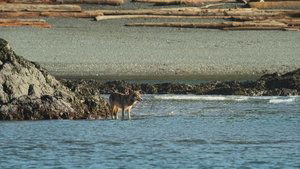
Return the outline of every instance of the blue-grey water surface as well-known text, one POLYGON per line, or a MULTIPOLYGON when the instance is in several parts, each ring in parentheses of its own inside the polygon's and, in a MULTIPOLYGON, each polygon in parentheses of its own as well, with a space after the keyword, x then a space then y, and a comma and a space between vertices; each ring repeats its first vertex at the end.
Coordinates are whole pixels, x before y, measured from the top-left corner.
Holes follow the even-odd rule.
POLYGON ((88 120, 76 121, 68 120, 0 122, 0 168, 110 168, 231 168, 300 168, 300 97, 256 97, 234 96, 204 96, 182 95, 146 95, 142 103, 137 104, 133 111, 133 120, 129 121, 113 120, 88 120))

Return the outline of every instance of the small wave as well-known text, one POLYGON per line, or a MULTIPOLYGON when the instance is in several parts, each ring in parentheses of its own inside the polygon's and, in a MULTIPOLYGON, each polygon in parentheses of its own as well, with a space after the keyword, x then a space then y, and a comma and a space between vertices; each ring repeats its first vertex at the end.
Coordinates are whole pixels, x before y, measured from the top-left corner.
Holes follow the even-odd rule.
POLYGON ((156 99, 163 100, 197 100, 214 101, 221 101, 233 99, 236 100, 245 100, 248 98, 242 98, 247 96, 243 96, 236 98, 235 98, 228 96, 209 95, 177 95, 157 95, 153 97, 156 99))
POLYGON ((271 99, 270 98, 269 103, 277 104, 282 103, 290 103, 295 101, 296 99, 296 97, 288 97, 286 98, 279 98, 271 99))
POLYGON ((264 100, 270 103, 288 103, 293 102, 300 96, 230 96, 212 95, 156 95, 155 94, 154 99, 163 100, 177 100, 204 101, 235 101, 239 102, 246 101, 255 101, 264 100))

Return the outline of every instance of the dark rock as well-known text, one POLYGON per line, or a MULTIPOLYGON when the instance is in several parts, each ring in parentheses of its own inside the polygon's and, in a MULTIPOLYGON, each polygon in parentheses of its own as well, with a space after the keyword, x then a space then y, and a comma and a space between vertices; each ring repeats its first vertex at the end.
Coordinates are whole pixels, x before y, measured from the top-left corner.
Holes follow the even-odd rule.
POLYGON ((94 99, 98 93, 93 91, 89 88, 72 91, 63 85, 38 64, 27 60, 15 54, 6 40, 0 39, 0 120, 29 120, 52 119, 98 119, 105 116, 108 110, 106 103, 103 99, 94 99), (87 100, 93 100, 93 104, 86 101, 87 100))
POLYGON ((81 80, 82 81, 74 80, 63 80, 66 85, 73 91, 76 91, 83 94, 87 93, 91 94, 96 91, 102 94, 109 94, 113 91, 124 92, 129 89, 138 90, 142 90, 143 93, 150 94, 187 94, 210 95, 236 95, 259 96, 268 96, 266 95, 276 96, 299 95, 300 89, 300 69, 281 75, 277 73, 263 75, 262 77, 255 81, 215 81, 193 85, 172 83, 160 83, 156 84, 142 83, 143 84, 135 83, 130 83, 123 81, 111 81, 103 83, 96 81, 91 80, 87 81, 81 80))
POLYGON ((172 93, 177 94, 188 94, 192 93, 192 92, 194 89, 195 88, 191 85, 183 84, 167 83, 160 83, 162 84, 157 84, 153 85, 157 88, 157 92, 160 94, 168 94, 172 93))
MULTIPOLYGON (((262 77, 255 81, 213 81, 211 82, 193 85, 170 83, 161 83, 157 84, 141 83, 143 84, 135 83, 128 83, 124 81, 111 81, 103 83, 94 81, 81 81, 80 83, 76 83, 76 81, 65 80, 65 84, 73 84, 71 85, 66 85, 71 89, 79 90, 81 88, 86 89, 90 87, 95 90, 103 94, 108 94, 114 91, 124 92, 128 89, 142 90, 143 93, 152 94, 185 94, 214 95, 236 95, 259 96, 268 96, 266 95, 276 96, 299 95, 300 89, 300 69, 281 75, 277 73, 263 75, 262 77)), ((87 90, 85 93, 89 93, 87 90)))
POLYGON ((158 92, 157 88, 153 85, 145 83, 142 83, 140 87, 143 92, 149 94, 157 94, 158 92))

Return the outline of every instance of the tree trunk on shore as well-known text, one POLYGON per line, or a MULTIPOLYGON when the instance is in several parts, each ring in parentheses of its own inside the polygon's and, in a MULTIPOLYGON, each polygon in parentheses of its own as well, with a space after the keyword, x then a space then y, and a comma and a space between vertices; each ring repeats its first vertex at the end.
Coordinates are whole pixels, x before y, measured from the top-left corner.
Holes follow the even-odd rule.
POLYGON ((275 27, 228 27, 222 28, 222 30, 226 30, 230 31, 237 30, 285 30, 285 28, 279 27, 273 26, 275 27))
POLYGON ((88 10, 90 11, 72 12, 0 12, 0 18, 23 18, 42 17, 66 17, 83 18, 94 18, 94 17, 103 15, 103 13, 99 10, 88 10))
POLYGON ((2 3, 4 4, 0 4, 0 12, 18 12, 22 11, 27 12, 79 12, 81 11, 81 7, 78 5, 57 5, 33 4, 35 5, 29 4, 12 4, 2 3))
POLYGON ((124 0, 56 0, 57 3, 61 3, 64 4, 68 3, 73 4, 77 3, 80 4, 100 4, 109 5, 113 5, 115 6, 120 5, 124 3, 124 0))
MULTIPOLYGON (((264 0, 264 2, 274 2, 287 1, 300 1, 298 0, 264 0)), ((247 0, 250 2, 260 2, 260 0, 247 0)))
MULTIPOLYGON (((97 4, 114 5, 120 5, 124 3, 124 0, 4 0, 4 2, 11 3, 15 3, 32 4, 54 4, 58 3, 63 4, 97 4)), ((1 0, 0 1, 1 3, 1 0)))
POLYGON ((133 2, 146 3, 154 3, 156 5, 191 5, 195 6, 202 5, 204 3, 209 3, 226 2, 237 2, 234 0, 133 0, 133 2))
POLYGON ((56 0, 6 0, 7 3, 16 3, 31 4, 49 4, 54 2, 56 0))
POLYGON ((45 21, 46 20, 38 19, 0 19, 0 27, 2 26, 6 27, 11 26, 29 26, 43 28, 49 28, 52 26, 45 21))
POLYGON ((104 20, 119 19, 123 19, 140 18, 155 18, 172 19, 179 19, 183 18, 190 19, 220 19, 233 18, 230 16, 180 16, 172 15, 174 16, 157 15, 116 15, 104 16, 106 15, 100 16, 100 15, 96 17, 95 18, 96 21, 104 20))
POLYGON ((41 11, 40 16, 47 17, 66 17, 83 18, 93 18, 98 16, 102 16, 104 14, 99 10, 92 10, 90 11, 74 12, 42 12, 41 11))
POLYGON ((102 11, 104 15, 164 15, 169 16, 173 15, 180 16, 272 16, 285 15, 284 11, 277 10, 275 11, 268 11, 245 8, 239 9, 204 9, 192 7, 188 7, 190 8, 169 8, 153 9, 149 9, 127 10, 100 10, 102 11))
POLYGON ((268 27, 273 28, 271 27, 281 28, 285 28, 289 26, 285 24, 280 22, 272 21, 248 21, 246 22, 230 22, 210 23, 192 23, 176 22, 156 23, 130 23, 125 25, 128 26, 138 26, 157 27, 170 27, 189 28, 204 28, 217 29, 221 29, 233 27, 251 27, 259 29, 259 27, 264 28, 268 27))
POLYGON ((251 8, 266 9, 300 9, 300 2, 298 1, 286 1, 282 2, 278 1, 280 2, 250 2, 248 3, 251 8))
POLYGON ((0 18, 26 18, 39 17, 41 16, 40 13, 41 12, 0 12, 0 18))

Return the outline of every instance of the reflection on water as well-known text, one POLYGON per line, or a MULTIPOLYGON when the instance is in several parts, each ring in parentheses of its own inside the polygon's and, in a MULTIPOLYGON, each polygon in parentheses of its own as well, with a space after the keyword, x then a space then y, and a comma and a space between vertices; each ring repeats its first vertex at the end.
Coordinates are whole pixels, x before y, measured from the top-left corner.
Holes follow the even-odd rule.
POLYGON ((255 97, 233 96, 204 96, 182 95, 147 95, 142 103, 137 104, 133 111, 133 121, 112 120, 80 121, 60 120, 54 121, 0 122, 0 168, 108 168, 299 168, 300 146, 300 97, 255 97))

